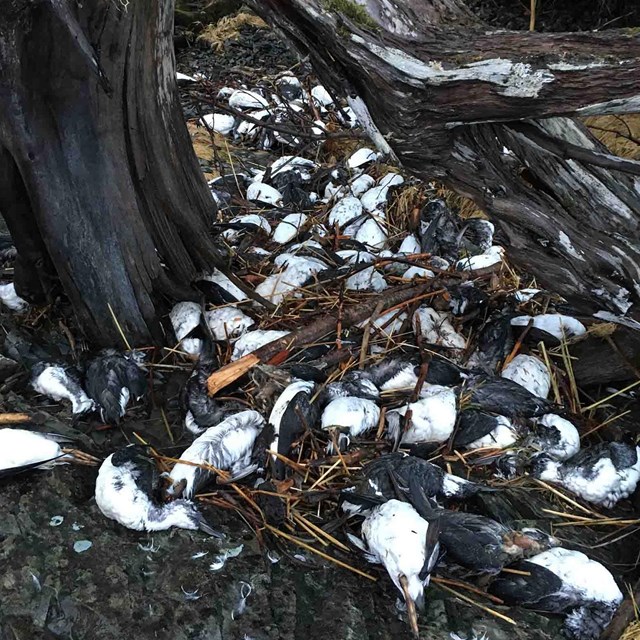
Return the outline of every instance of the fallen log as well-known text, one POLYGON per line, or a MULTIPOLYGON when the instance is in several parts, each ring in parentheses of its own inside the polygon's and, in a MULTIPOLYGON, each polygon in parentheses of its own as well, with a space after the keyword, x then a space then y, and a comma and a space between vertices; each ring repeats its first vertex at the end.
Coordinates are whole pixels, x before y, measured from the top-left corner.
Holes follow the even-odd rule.
POLYGON ((511 260, 536 277, 540 284, 563 295, 579 312, 590 315, 602 309, 624 314, 640 301, 640 194, 635 177, 624 171, 637 172, 637 165, 614 160, 582 124, 565 116, 632 112, 640 109, 640 35, 631 30, 554 34, 493 31, 472 16, 460 0, 366 0, 333 2, 324 0, 250 0, 253 9, 309 57, 322 83, 337 93, 344 93, 377 147, 396 156, 406 168, 425 180, 439 179, 477 203, 497 225, 511 260))

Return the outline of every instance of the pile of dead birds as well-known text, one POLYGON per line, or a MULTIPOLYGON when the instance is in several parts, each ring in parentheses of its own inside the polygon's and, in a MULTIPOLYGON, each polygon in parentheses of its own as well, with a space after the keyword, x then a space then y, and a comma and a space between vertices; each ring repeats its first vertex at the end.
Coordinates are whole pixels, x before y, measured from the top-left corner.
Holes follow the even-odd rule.
MULTIPOLYGON (((233 141, 281 152, 267 167, 235 166, 229 158, 209 187, 219 210, 212 225, 233 258, 234 272, 246 286, 241 289, 221 271, 203 275, 197 283, 202 300, 177 304, 167 316, 178 343, 169 351, 111 351, 87 358, 82 367, 51 356, 22 341, 7 340, 5 355, 29 367, 31 389, 58 402, 70 402, 74 420, 97 414, 104 423, 125 426, 129 406, 148 397, 149 373, 161 378, 162 362, 193 369, 182 391, 182 438, 190 441, 179 456, 167 456, 156 443, 140 442, 112 452, 101 464, 94 495, 102 514, 135 531, 157 531, 179 526, 219 536, 196 502, 238 511, 266 546, 274 542, 300 548, 373 580, 357 556, 383 565, 403 598, 412 632, 418 634, 417 613, 432 575, 443 586, 490 599, 492 613, 513 624, 514 620, 495 608, 506 603, 564 615, 566 635, 577 640, 596 639, 624 598, 619 585, 604 565, 565 545, 551 532, 513 522, 499 522, 480 511, 474 498, 520 486, 545 490, 560 516, 614 526, 623 520, 603 513, 634 493, 640 474, 639 448, 623 434, 615 441, 603 440, 595 411, 601 402, 585 402, 572 376, 568 344, 597 329, 599 323, 571 317, 559 295, 538 289, 509 268, 490 222, 482 217, 461 218, 429 186, 406 178, 376 151, 363 145, 332 166, 322 165, 316 142, 301 156, 302 136, 357 125, 354 109, 337 103, 321 85, 308 90, 291 74, 274 79, 277 95, 259 87, 221 87, 214 95, 222 109, 201 116, 202 125, 233 141), (310 128, 295 136, 298 114, 310 128)), ((65 447, 65 439, 15 425, 0 430, 2 475, 74 461, 92 463, 91 456, 65 447)), ((1 302, 19 314, 27 309, 9 282, 0 287, 1 302)))

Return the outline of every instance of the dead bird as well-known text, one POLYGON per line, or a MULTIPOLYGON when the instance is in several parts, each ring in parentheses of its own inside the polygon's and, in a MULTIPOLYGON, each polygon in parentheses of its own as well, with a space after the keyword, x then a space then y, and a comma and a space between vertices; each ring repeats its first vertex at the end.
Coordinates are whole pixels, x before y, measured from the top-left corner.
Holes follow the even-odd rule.
POLYGON ((322 391, 319 398, 319 404, 323 406, 338 398, 349 397, 354 397, 374 401, 378 401, 380 394, 379 389, 371 379, 367 372, 358 370, 351 370, 338 381, 330 382, 322 391))
POLYGON ((610 508, 620 500, 629 496, 635 491, 640 477, 640 446, 623 442, 605 442, 583 449, 570 459, 563 461, 554 460, 547 454, 540 454, 534 458, 531 472, 533 476, 547 482, 559 485, 588 502, 610 508))
POLYGON ((503 600, 507 605, 516 605, 552 613, 567 613, 564 623, 565 634, 572 640, 597 640, 624 598, 611 573, 602 564, 590 559, 584 553, 561 548, 553 548, 527 560, 522 560, 509 567, 521 573, 503 573, 489 585, 489 592, 503 600))
POLYGON ((229 471, 232 480, 240 479, 254 472, 259 466, 252 462, 253 445, 265 424, 264 418, 256 411, 248 410, 229 416, 219 424, 208 429, 193 442, 182 454, 179 461, 167 476, 170 484, 166 492, 168 497, 183 497, 190 499, 212 476, 214 472, 203 465, 222 471, 229 471))
POLYGON ((203 433, 206 429, 218 425, 228 416, 241 410, 243 406, 241 403, 232 401, 224 402, 210 396, 207 387, 207 380, 219 367, 219 362, 215 348, 215 344, 210 340, 205 339, 203 348, 197 363, 191 375, 184 386, 181 396, 181 402, 185 412, 185 428, 191 433, 197 436, 203 433))
POLYGON ((424 600, 424 591, 430 581, 430 575, 437 562, 439 549, 437 524, 432 524, 423 519, 410 504, 393 499, 371 510, 362 526, 363 544, 351 535, 351 540, 365 551, 370 562, 383 564, 394 584, 402 594, 407 604, 407 611, 412 631, 415 637, 419 636, 416 607, 422 608, 424 600))
POLYGON ((47 470, 59 465, 74 462, 81 464, 96 464, 98 460, 88 454, 73 449, 63 448, 62 445, 72 443, 73 439, 54 433, 43 433, 20 428, 5 427, 0 429, 0 478, 7 477, 32 469, 40 469, 47 470))
POLYGON ((343 511, 353 515, 365 512, 373 506, 382 502, 399 497, 406 498, 405 494, 408 489, 411 479, 415 478, 427 497, 463 499, 484 491, 493 492, 493 489, 445 472, 440 467, 421 458, 400 452, 394 452, 380 457, 366 464, 356 477, 356 484, 350 489, 343 491, 341 497, 343 511), (402 487, 406 491, 401 495, 402 487))
POLYGON ((422 223, 424 230, 420 230, 421 249, 423 253, 429 253, 445 259, 450 263, 455 262, 458 258, 460 239, 458 220, 451 212, 443 199, 429 201, 421 213, 422 223))
POLYGON ((274 405, 269 418, 269 423, 273 428, 273 438, 269 447, 271 454, 273 474, 278 479, 283 479, 286 467, 281 457, 288 457, 295 441, 309 428, 314 428, 318 415, 318 405, 312 402, 312 396, 316 386, 313 381, 299 380, 294 380, 280 394, 274 405))
POLYGON ((520 436, 518 426, 510 419, 504 416, 490 413, 480 410, 468 409, 461 412, 453 435, 453 444, 455 448, 463 448, 473 449, 485 447, 489 448, 504 449, 515 444, 520 436))
MULTIPOLYGON (((334 399, 323 408, 321 419, 321 426, 323 430, 337 433, 337 446, 339 450, 343 450, 350 445, 351 438, 359 436, 377 427, 380 419, 380 409, 374 401, 366 398, 351 396, 342 396, 334 399)), ((330 442, 327 449, 330 454, 335 452, 336 442, 330 442)))
POLYGON ((501 377, 509 379, 519 384, 536 396, 546 399, 549 393, 551 385, 551 380, 549 372, 546 366, 540 359, 530 355, 523 354, 519 354, 510 361, 508 365, 504 367, 501 373, 501 377))
POLYGON ((554 405, 545 399, 534 395, 519 384, 509 379, 489 376, 481 374, 475 374, 469 376, 465 381, 461 389, 461 397, 467 398, 470 407, 502 415, 511 418, 517 417, 530 418, 537 417, 553 411, 554 405))
POLYGON ((447 291, 448 307, 454 316, 467 316, 473 314, 477 314, 489 304, 489 297, 486 292, 479 288, 471 281, 455 285, 450 285, 445 287, 447 291))
POLYGON ((73 415, 81 415, 94 410, 95 404, 82 387, 80 374, 76 367, 67 364, 51 362, 39 362, 32 367, 30 384, 35 391, 50 398, 55 401, 67 400, 71 402, 73 415))
POLYGON ((89 363, 86 373, 85 385, 89 395, 95 402, 100 411, 101 417, 106 423, 117 424, 124 415, 131 398, 139 401, 146 395, 147 387, 147 377, 143 368, 137 364, 143 360, 142 354, 134 351, 123 354, 109 348, 89 363))
POLYGON ((96 502, 100 510, 106 517, 114 520, 128 528, 139 531, 159 531, 175 527, 194 530, 199 529, 208 534, 219 538, 224 536, 210 527, 205 521, 194 503, 187 500, 176 500, 165 505, 159 501, 160 477, 154 459, 148 455, 147 448, 137 445, 130 445, 111 454, 101 465, 96 482, 95 493, 96 502))
POLYGON ((396 443, 405 444, 432 443, 441 443, 449 439, 454 429, 457 415, 457 399, 454 389, 437 385, 430 385, 421 391, 420 396, 417 400, 387 412, 387 436, 396 443))
MULTIPOLYGON (((371 382, 382 391, 401 390, 413 391, 416 386, 420 376, 421 364, 417 357, 408 356, 404 358, 398 357, 386 358, 375 364, 368 367, 364 370, 366 375, 371 382)), ((458 384, 464 379, 465 373, 463 369, 454 363, 441 357, 434 355, 425 365, 427 370, 423 381, 428 384, 451 386, 458 384)))
POLYGON ((498 574, 504 566, 522 558, 529 557, 560 545, 559 540, 540 530, 533 528, 512 529, 486 516, 432 507, 428 498, 416 478, 411 478, 409 494, 411 503, 421 516, 429 522, 437 523, 439 531, 439 539, 448 559, 461 566, 481 573, 498 574))
POLYGON ((510 308, 506 308, 493 314, 481 329, 474 349, 467 363, 470 368, 479 369, 489 374, 495 373, 504 360, 510 353, 515 343, 511 322, 514 313, 510 308))
POLYGON ((535 419, 533 431, 527 440, 527 445, 545 454, 555 460, 563 461, 573 457, 579 452, 581 446, 580 435, 576 427, 568 420, 556 414, 545 414, 541 418, 535 419))

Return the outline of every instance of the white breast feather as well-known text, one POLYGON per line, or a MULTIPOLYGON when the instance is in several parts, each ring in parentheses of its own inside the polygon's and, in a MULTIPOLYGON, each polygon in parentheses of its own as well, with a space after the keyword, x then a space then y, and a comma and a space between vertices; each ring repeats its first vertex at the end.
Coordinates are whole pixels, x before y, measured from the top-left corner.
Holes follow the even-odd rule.
POLYGON ((623 596, 610 572, 600 563, 590 559, 583 553, 558 547, 539 554, 527 561, 549 569, 563 581, 563 590, 570 590, 582 598, 596 602, 601 602, 617 604, 622 601, 623 596))
POLYGON ((539 397, 546 399, 550 390, 551 380, 546 365, 539 359, 529 355, 519 354, 504 368, 501 375, 505 378, 509 379, 524 387, 533 394, 539 397))
MULTIPOLYGON (((257 411, 248 410, 230 416, 217 425, 209 428, 201 435, 181 454, 180 459, 189 462, 200 464, 208 464, 217 469, 235 471, 244 465, 248 465, 254 443, 264 424, 264 419, 257 411)), ((200 471, 198 467, 177 462, 169 476, 174 484, 186 480, 185 497, 191 497, 196 488, 194 484, 196 474, 200 471)))
MULTIPOLYGON (((0 470, 8 469, 51 459, 63 455, 59 444, 43 435, 25 430, 8 428, 2 428, 0 432, 0 470)), ((49 468, 62 462, 58 460, 42 466, 41 468, 49 468)))
POLYGON ((407 576, 411 598, 415 600, 419 599, 429 581, 428 576, 424 582, 420 580, 419 574, 425 563, 425 542, 429 524, 407 503, 396 500, 390 500, 372 511, 362 525, 362 534, 371 552, 385 567, 397 588, 402 592, 399 579, 401 575, 407 576))
MULTIPOLYGON (((449 438, 454 428, 457 414, 456 407, 456 397, 453 390, 439 385, 433 385, 422 392, 426 395, 416 402, 408 404, 394 411, 404 416, 411 408, 411 425, 402 437, 401 443, 408 444, 427 442, 443 442, 449 438)), ((396 437, 392 432, 391 436, 396 437)))
POLYGON ((466 445, 466 449, 476 449, 485 447, 498 448, 503 449, 511 446, 518 440, 518 435, 511 422, 507 417, 499 415, 496 417, 498 421, 497 427, 488 434, 466 445))
POLYGON ((335 399, 326 406, 322 414, 321 423, 323 429, 328 429, 334 427, 348 428, 349 432, 351 436, 357 436, 377 426, 380 415, 380 409, 373 401, 366 399, 350 396, 335 399))
POLYGON ((96 482, 95 496, 96 502, 100 510, 105 516, 118 522, 128 528, 140 531, 145 530, 147 514, 151 504, 149 499, 137 486, 132 475, 130 463, 116 468, 111 462, 113 453, 101 465, 96 482), (114 483, 118 483, 119 489, 115 488, 114 483))

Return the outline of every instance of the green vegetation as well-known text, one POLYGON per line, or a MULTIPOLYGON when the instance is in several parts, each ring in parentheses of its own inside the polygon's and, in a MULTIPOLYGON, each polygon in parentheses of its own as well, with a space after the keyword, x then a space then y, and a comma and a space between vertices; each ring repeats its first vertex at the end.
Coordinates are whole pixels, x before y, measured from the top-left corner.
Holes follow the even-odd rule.
POLYGON ((342 14, 354 23, 367 28, 375 30, 379 29, 379 25, 373 20, 364 7, 351 0, 324 0, 324 5, 328 10, 337 12, 342 14))

